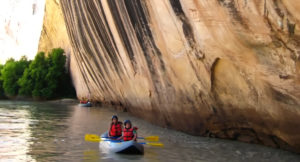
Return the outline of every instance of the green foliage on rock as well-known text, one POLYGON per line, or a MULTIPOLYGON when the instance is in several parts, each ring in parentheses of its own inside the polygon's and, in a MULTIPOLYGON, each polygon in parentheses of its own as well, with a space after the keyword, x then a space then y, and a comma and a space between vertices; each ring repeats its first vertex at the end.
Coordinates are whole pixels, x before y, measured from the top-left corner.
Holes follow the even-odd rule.
POLYGON ((3 65, 0 65, 0 98, 4 98, 5 94, 4 95, 3 85, 3 81, 1 75, 1 70, 3 69, 3 65))
POLYGON ((1 75, 2 85, 4 92, 7 96, 16 96, 20 87, 18 84, 18 79, 23 76, 24 69, 26 69, 30 63, 24 55, 19 61, 14 61, 16 60, 12 59, 7 60, 5 64, 1 70, 1 75))
POLYGON ((66 56, 62 54, 65 52, 60 48, 56 48, 58 49, 53 49, 49 54, 49 55, 47 59, 48 65, 48 72, 46 76, 47 84, 47 88, 45 92, 46 97, 51 98, 59 97, 56 95, 59 95, 65 97, 75 97, 75 91, 72 85, 70 75, 66 70, 65 66, 66 64, 66 56))
POLYGON ((45 78, 47 74, 47 70, 48 66, 46 60, 45 53, 43 52, 39 52, 35 57, 35 58, 29 66, 30 67, 26 69, 23 76, 19 79, 18 83, 20 86, 19 94, 21 95, 37 97, 41 97, 43 96, 41 93, 46 86, 45 82, 45 78))
POLYGON ((4 92, 5 95, 9 96, 13 96, 17 95, 37 98, 42 99, 53 99, 63 97, 75 97, 75 90, 72 84, 71 80, 70 75, 66 69, 66 57, 64 54, 64 49, 58 48, 54 49, 46 56, 44 52, 39 52, 36 56, 34 60, 30 62, 24 56, 20 61, 16 61, 12 59, 8 60, 2 68, 0 78, 0 83, 3 87, 3 91, 1 91, 1 85, 0 87, 0 92, 4 92), (3 83, 1 84, 1 80, 3 83))

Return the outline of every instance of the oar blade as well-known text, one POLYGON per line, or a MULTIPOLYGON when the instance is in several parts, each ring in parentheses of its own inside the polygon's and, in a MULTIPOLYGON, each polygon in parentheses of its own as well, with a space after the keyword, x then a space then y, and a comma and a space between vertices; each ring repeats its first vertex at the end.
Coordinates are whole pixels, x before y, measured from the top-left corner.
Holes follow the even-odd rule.
POLYGON ((91 142, 100 142, 101 140, 98 135, 92 134, 86 134, 85 136, 85 140, 91 142))
POLYGON ((157 136, 150 136, 143 138, 148 141, 152 141, 155 142, 159 141, 159 137, 157 136))
POLYGON ((138 144, 144 144, 152 146, 160 147, 164 147, 164 144, 162 143, 148 143, 145 142, 141 143, 138 144))

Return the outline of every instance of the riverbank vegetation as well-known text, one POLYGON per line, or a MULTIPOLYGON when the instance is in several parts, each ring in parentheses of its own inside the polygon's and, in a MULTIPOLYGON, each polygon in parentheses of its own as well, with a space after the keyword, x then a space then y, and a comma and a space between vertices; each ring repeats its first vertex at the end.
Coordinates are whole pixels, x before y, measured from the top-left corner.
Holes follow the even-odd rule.
POLYGON ((74 88, 72 85, 72 83, 68 69, 66 67, 66 57, 64 54, 64 50, 60 48, 53 49, 47 56, 44 52, 39 52, 33 60, 28 60, 24 55, 20 60, 8 59, 4 65, 0 65, 0 98, 9 97, 9 98, 18 96, 21 97, 31 97, 35 99, 54 99, 66 97, 70 97, 72 98, 76 96, 74 88))

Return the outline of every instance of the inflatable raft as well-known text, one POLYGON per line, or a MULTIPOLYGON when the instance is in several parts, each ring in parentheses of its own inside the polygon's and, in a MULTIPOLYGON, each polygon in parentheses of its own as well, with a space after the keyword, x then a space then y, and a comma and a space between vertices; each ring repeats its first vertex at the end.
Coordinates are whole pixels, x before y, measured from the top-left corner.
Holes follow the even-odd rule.
POLYGON ((93 105, 89 102, 85 103, 80 103, 79 106, 82 107, 91 107, 93 105))
POLYGON ((100 149, 104 152, 109 153, 113 152, 114 153, 134 154, 143 154, 144 152, 144 146, 141 144, 135 141, 118 141, 110 140, 108 137, 108 132, 105 132, 105 133, 101 135, 101 141, 99 144, 100 149))

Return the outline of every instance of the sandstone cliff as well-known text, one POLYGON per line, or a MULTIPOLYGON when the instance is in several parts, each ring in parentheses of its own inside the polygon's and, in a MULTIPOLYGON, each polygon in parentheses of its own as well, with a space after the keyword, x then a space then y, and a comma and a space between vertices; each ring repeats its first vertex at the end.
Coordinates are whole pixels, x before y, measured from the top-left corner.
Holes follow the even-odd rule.
POLYGON ((52 49, 55 48, 60 47, 66 50, 66 54, 71 52, 71 48, 68 37, 62 11, 61 9, 59 0, 46 0, 45 12, 44 17, 44 21, 41 35, 39 43, 39 51, 43 51, 48 52, 52 49))
POLYGON ((76 60, 72 59, 75 56, 70 56, 73 54, 72 49, 67 32, 63 14, 61 8, 60 0, 46 0, 44 19, 39 45, 38 51, 43 51, 47 53, 54 48, 60 48, 64 49, 67 56, 68 61, 68 65, 70 68, 73 80, 73 83, 76 87, 78 92, 79 91, 80 93, 79 89, 86 89, 86 85, 81 83, 83 83, 81 76, 82 74, 78 73, 79 70, 77 65, 76 60))
MULTIPOLYGON (((73 52, 71 56, 75 68, 72 70, 78 97, 83 98, 89 97, 93 100, 120 105, 129 112, 157 124, 197 135, 232 139, 292 150, 300 152, 300 11, 300 5, 297 0, 255 0, 251 1, 243 0, 105 0, 97 1, 73 0, 61 0, 61 6, 73 52)), ((47 26, 55 25, 53 22, 47 26)))

